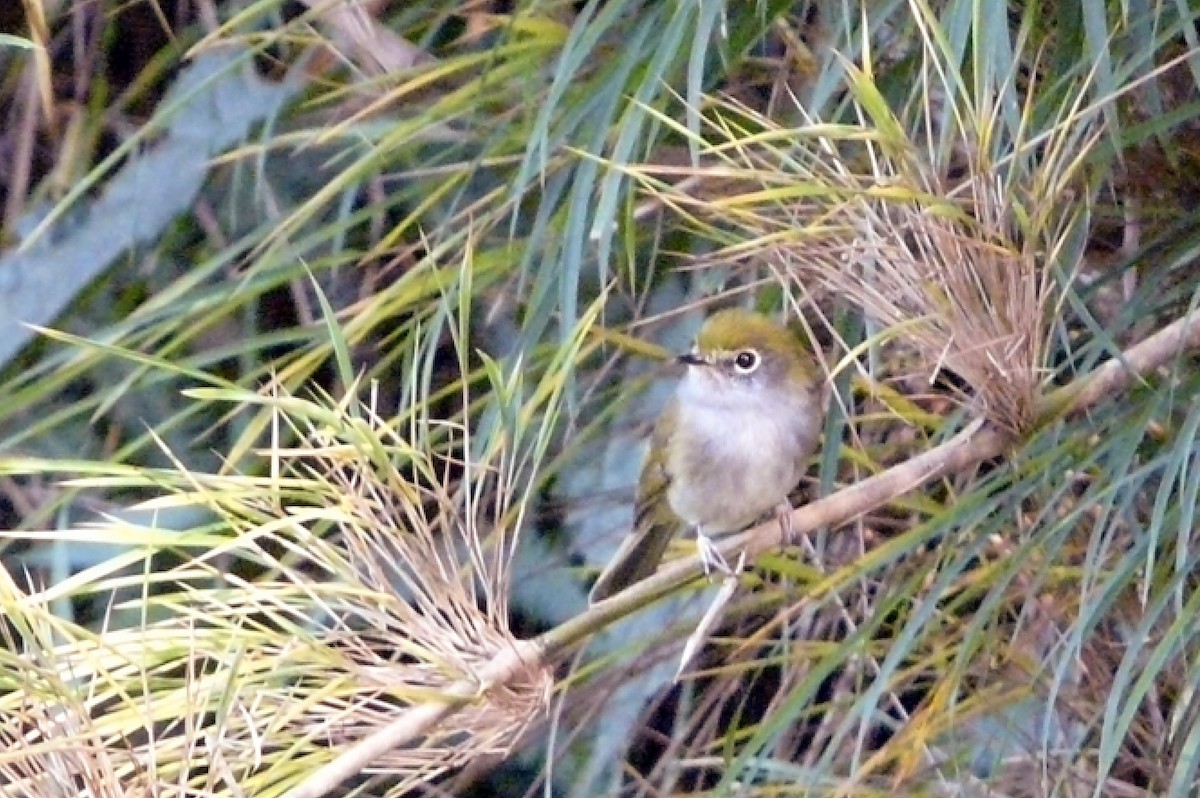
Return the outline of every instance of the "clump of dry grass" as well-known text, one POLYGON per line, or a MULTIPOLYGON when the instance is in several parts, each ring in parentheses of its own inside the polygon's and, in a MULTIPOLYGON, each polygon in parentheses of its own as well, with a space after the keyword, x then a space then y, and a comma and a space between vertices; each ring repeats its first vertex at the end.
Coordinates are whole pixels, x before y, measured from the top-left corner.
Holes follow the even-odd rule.
POLYGON ((814 278, 832 293, 855 304, 878 325, 893 331, 921 353, 931 376, 942 368, 954 373, 964 386, 956 389, 961 400, 973 404, 979 413, 1015 434, 1034 424, 1036 407, 1046 375, 1045 360, 1052 319, 1048 311, 1058 302, 1059 287, 1039 251, 1038 240, 1022 245, 1008 199, 990 175, 980 175, 937 193, 946 198, 926 202, 916 198, 904 201, 878 200, 866 192, 840 209, 847 217, 844 229, 858 228, 840 259, 811 258, 806 246, 779 248, 784 263, 802 282, 814 278))
MULTIPOLYGON (((409 769, 425 779, 484 756, 503 756, 521 737, 531 720, 545 710, 553 678, 548 669, 533 663, 496 690, 491 689, 488 667, 519 644, 508 626, 508 570, 511 541, 503 503, 491 505, 497 474, 453 454, 438 455, 433 447, 417 449, 371 411, 353 426, 379 435, 382 449, 372 440, 353 442, 323 426, 310 427, 303 439, 307 451, 296 465, 331 487, 341 500, 323 504, 337 531, 329 536, 331 561, 343 575, 339 582, 352 584, 367 600, 329 624, 320 644, 332 646, 358 676, 357 687, 382 694, 373 707, 345 705, 332 726, 317 725, 334 733, 339 742, 360 740, 393 720, 399 707, 451 692, 465 681, 477 684, 481 696, 427 735, 419 747, 399 750, 377 762, 394 776, 409 769)), ((450 451, 459 451, 464 432, 448 422, 443 427, 450 451)))
MULTIPOLYGON (((268 722, 257 730, 280 740, 318 740, 336 752, 372 736, 409 710, 459 699, 464 684, 474 686, 475 698, 443 722, 426 728, 419 738, 373 761, 372 772, 386 776, 393 791, 427 781, 482 757, 503 756, 519 741, 532 719, 546 710, 553 675, 540 663, 532 662, 494 689, 490 668, 520 645, 508 626, 508 573, 513 519, 508 512, 504 468, 466 459, 465 431, 448 421, 405 436, 369 408, 323 408, 289 398, 282 403, 299 445, 270 452, 281 491, 250 493, 244 507, 226 516, 256 519, 240 536, 253 551, 286 551, 268 564, 274 573, 245 584, 240 595, 246 604, 234 612, 239 624, 285 596, 291 623, 305 631, 297 636, 281 635, 271 654, 295 676, 254 695, 254 715, 268 722)), ((221 594, 213 594, 200 616, 219 616, 230 604, 221 594)))
MULTIPOLYGON (((513 658, 513 652, 526 650, 508 627, 508 570, 515 521, 507 497, 515 479, 503 446, 468 460, 463 429, 449 422, 414 422, 404 435, 370 408, 211 390, 210 397, 271 406, 279 433, 268 451, 269 475, 161 473, 155 479, 175 484, 166 495, 143 505, 151 510, 182 505, 207 508, 216 520, 202 531, 170 533, 115 520, 74 535, 189 554, 161 573, 146 560, 144 575, 97 579, 90 587, 101 592, 144 581, 138 601, 142 623, 135 628, 108 630, 94 641, 46 644, 45 657, 61 659, 62 692, 76 704, 21 699, 16 692, 0 699, 0 736, 6 743, 0 771, 32 789, 52 772, 99 773, 112 797, 154 783, 154 795, 190 794, 201 781, 215 792, 295 785, 350 748, 416 710, 455 706, 440 722, 413 725, 414 733, 357 772, 376 783, 381 795, 397 795, 475 761, 507 754, 548 705, 553 673, 536 658, 513 658), (78 678, 94 682, 96 694, 89 700, 78 678), (498 676, 496 661, 511 663, 498 676), (115 766, 111 750, 125 752, 115 766)), ((19 614, 24 597, 3 604, 19 614)))

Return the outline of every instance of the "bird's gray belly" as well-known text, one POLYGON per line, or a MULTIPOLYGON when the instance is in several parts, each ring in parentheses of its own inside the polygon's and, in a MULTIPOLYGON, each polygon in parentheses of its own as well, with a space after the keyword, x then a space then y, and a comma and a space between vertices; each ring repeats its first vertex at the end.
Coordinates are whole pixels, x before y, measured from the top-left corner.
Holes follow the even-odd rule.
POLYGON ((719 424, 706 424, 702 420, 681 424, 672 443, 671 476, 668 500, 673 510, 690 525, 698 527, 708 535, 738 531, 747 526, 785 499, 798 480, 797 445, 794 434, 760 418, 748 421, 738 419, 735 414, 729 414, 719 424))

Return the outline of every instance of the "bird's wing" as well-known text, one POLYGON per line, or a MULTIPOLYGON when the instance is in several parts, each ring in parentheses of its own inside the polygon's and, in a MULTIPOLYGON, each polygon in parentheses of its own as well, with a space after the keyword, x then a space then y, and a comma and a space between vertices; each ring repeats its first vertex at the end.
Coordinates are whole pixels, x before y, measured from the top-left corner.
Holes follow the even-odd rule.
POLYGON ((666 497, 672 478, 665 453, 670 442, 669 431, 675 428, 676 403, 672 401, 660 417, 652 433, 649 451, 641 471, 635 502, 633 527, 610 562, 598 578, 589 595, 589 601, 594 604, 653 574, 673 537, 681 530, 681 521, 670 508, 666 497))

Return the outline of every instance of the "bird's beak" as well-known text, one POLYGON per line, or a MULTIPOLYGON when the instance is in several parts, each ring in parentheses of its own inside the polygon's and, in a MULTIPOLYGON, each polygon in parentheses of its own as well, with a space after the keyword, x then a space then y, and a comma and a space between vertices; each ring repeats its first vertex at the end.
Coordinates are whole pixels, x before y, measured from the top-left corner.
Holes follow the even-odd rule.
POLYGON ((676 361, 687 366, 695 366, 706 365, 707 361, 694 351, 677 356, 676 361))

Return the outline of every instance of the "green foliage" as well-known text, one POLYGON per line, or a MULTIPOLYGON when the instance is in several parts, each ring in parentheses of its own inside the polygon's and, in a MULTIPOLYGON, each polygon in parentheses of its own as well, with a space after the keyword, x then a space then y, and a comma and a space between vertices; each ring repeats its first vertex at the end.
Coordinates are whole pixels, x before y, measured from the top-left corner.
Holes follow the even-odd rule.
POLYGON ((282 794, 355 741, 479 673, 514 640, 584 613, 587 578, 623 533, 641 433, 664 393, 647 361, 686 343, 704 309, 734 300, 790 314, 822 345, 837 393, 822 455, 796 500, 825 496, 937 444, 983 413, 1021 433, 1005 457, 925 486, 762 560, 677 690, 669 682, 707 593, 676 595, 599 634, 559 683, 563 723, 550 735, 542 671, 530 670, 509 707, 480 702, 355 784, 371 794, 395 794, 429 777, 459 794, 486 769, 460 766, 493 756, 495 789, 523 763, 563 794, 596 795, 637 770, 655 792, 719 789, 806 794, 1194 795, 1197 785, 1195 511, 1200 492, 1196 355, 1190 352, 1083 414, 1030 421, 1038 400, 1196 308, 1197 14, 1185 3, 1005 2, 516 2, 504 13, 430 0, 351 8, 273 0, 27 5, 27 30, 0 37, 5 153, 0 289, 0 483, 3 487, 0 774, 32 795, 72 795, 48 776, 65 766, 113 794, 282 794), (453 594, 456 619, 417 641, 409 632, 453 594), (429 588, 405 580, 436 561, 449 575, 429 588), (389 542, 420 531, 436 542, 410 550, 389 542))

